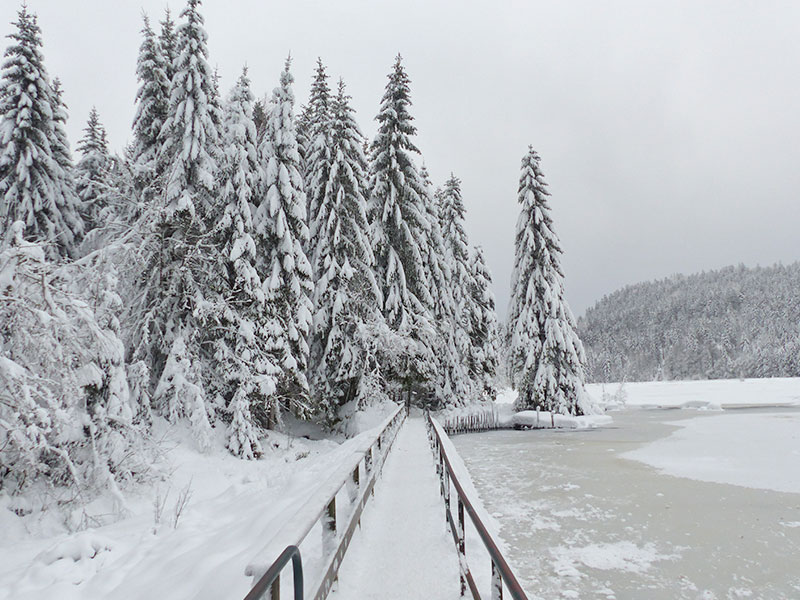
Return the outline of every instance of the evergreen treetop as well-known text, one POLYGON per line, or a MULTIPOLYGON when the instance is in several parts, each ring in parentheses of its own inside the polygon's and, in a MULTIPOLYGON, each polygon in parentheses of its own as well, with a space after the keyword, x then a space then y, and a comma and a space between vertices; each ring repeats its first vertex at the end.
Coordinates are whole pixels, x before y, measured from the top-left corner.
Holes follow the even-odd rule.
POLYGON ((169 7, 165 7, 164 19, 160 22, 161 28, 160 34, 158 40, 163 57, 166 77, 167 81, 171 83, 175 70, 175 62, 178 55, 178 37, 169 7))
POLYGON ((12 43, 6 50, 0 78, 0 196, 0 229, 4 234, 16 220, 25 222, 27 239, 52 244, 48 249, 53 256, 71 254, 83 228, 76 206, 71 204, 71 194, 62 187, 68 182, 58 161, 66 157, 53 152, 60 142, 57 121, 62 115, 54 114, 54 108, 60 101, 60 94, 54 98, 43 60, 41 33, 36 17, 23 6, 18 13, 15 31, 8 35, 12 43))
POLYGON ((328 77, 322 61, 318 57, 316 70, 308 106, 308 122, 303 124, 307 129, 307 144, 305 148, 304 178, 307 201, 307 218, 310 234, 307 252, 312 265, 316 264, 316 256, 320 252, 323 242, 320 238, 320 228, 324 226, 329 217, 330 203, 325 203, 326 188, 328 184, 333 157, 331 131, 332 124, 331 95, 327 81, 328 77))
POLYGON ((158 170, 158 156, 161 143, 161 130, 166 120, 169 106, 170 86, 169 73, 172 67, 168 66, 161 45, 150 25, 149 18, 144 14, 142 31, 143 38, 139 51, 136 71, 139 84, 136 95, 136 113, 133 123, 134 139, 132 157, 137 187, 143 189, 149 186, 160 174, 158 170))
POLYGON ((207 34, 203 26, 204 20, 199 11, 200 0, 189 0, 181 15, 184 20, 177 28, 177 43, 174 75, 171 82, 169 112, 163 130, 165 138, 162 150, 169 164, 166 182, 167 213, 185 213, 207 219, 212 212, 213 195, 215 187, 216 159, 219 115, 213 103, 215 97, 214 76, 208 61, 207 34))
POLYGON ((83 154, 76 167, 76 190, 81 202, 81 212, 88 231, 101 226, 109 219, 103 214, 108 202, 108 197, 111 187, 109 173, 110 161, 106 131, 100 121, 96 108, 92 107, 84 134, 77 146, 77 150, 83 154))

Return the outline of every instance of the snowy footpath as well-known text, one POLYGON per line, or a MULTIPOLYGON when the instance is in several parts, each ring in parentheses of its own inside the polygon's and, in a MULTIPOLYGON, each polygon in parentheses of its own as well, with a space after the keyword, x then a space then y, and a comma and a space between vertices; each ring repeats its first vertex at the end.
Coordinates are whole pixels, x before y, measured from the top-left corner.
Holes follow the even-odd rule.
POLYGON ((459 596, 459 578, 457 554, 445 523, 444 505, 440 495, 433 457, 422 418, 409 418, 399 433, 375 489, 375 497, 365 508, 360 529, 356 533, 340 568, 338 589, 329 597, 335 600, 399 599, 424 598, 428 600, 456 600, 459 596))

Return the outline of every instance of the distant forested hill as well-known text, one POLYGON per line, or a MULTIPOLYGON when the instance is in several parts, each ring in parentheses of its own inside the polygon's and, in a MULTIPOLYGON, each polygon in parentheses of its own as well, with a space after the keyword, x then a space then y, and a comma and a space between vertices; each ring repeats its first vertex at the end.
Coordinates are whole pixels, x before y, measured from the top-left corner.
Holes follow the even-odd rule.
POLYGON ((579 331, 587 352, 589 381, 601 381, 800 376, 800 263, 762 268, 748 268, 742 265, 688 276, 677 275, 661 280, 628 286, 603 298, 579 320, 579 331))

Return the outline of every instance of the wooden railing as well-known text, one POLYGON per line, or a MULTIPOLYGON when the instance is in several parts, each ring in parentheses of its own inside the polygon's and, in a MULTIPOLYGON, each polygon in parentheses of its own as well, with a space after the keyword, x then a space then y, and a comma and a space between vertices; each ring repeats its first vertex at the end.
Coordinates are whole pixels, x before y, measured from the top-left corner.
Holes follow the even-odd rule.
POLYGON ((293 546, 297 551, 298 564, 300 553, 298 549, 316 525, 322 523, 322 565, 318 572, 310 576, 315 580, 309 588, 312 600, 325 600, 337 576, 338 570, 368 499, 374 492, 375 483, 398 431, 408 413, 404 407, 398 407, 380 426, 378 433, 363 440, 331 475, 306 503, 302 505, 270 542, 246 568, 245 575, 254 577, 254 584, 246 600, 257 600, 268 598, 276 600, 280 599, 280 570, 288 561, 286 554, 293 546), (337 511, 337 496, 346 487, 350 493, 344 495, 350 512, 337 511), (283 560, 281 567, 275 565, 283 560))
POLYGON ((480 413, 469 415, 445 416, 441 417, 441 424, 443 428, 448 435, 454 435, 464 433, 472 433, 499 429, 503 428, 500 424, 498 416, 494 409, 490 408, 480 413))
POLYGON ((474 600, 478 600, 482 598, 469 567, 466 554, 465 511, 473 524, 491 560, 491 584, 490 596, 491 600, 502 600, 504 588, 508 590, 511 597, 515 600, 528 600, 526 595, 496 543, 480 518, 473 503, 467 495, 452 466, 452 462, 443 442, 448 437, 441 425, 427 413, 426 418, 429 436, 437 463, 437 473, 440 479, 440 490, 444 500, 446 516, 459 556, 461 595, 464 596, 468 587, 474 600), (456 507, 455 517, 451 504, 451 496, 453 487, 455 491, 456 507))

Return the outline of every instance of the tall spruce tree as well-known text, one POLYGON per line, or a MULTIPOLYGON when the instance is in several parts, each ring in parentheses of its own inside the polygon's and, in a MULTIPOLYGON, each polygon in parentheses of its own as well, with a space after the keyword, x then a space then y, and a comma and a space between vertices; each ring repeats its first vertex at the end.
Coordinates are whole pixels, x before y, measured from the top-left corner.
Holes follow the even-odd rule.
POLYGON ((159 193, 154 184, 160 175, 158 158, 161 145, 160 132, 166 120, 169 105, 170 81, 168 74, 171 70, 162 51, 161 45, 150 25, 149 18, 144 14, 142 32, 143 38, 139 51, 136 71, 139 84, 136 96, 136 113, 133 123, 134 140, 131 159, 133 164, 134 180, 137 190, 144 194, 146 202, 159 193))
POLYGON ((304 180, 306 192, 308 220, 310 235, 310 245, 307 252, 311 261, 318 250, 317 229, 319 223, 323 223, 328 217, 320 210, 324 208, 323 201, 333 158, 332 154, 331 127, 331 94, 325 67, 319 57, 312 85, 308 107, 310 115, 306 125, 307 145, 304 149, 304 180))
POLYGON ((290 72, 291 59, 287 59, 278 87, 273 91, 272 104, 263 139, 259 147, 260 161, 264 170, 256 216, 258 229, 269 229, 263 233, 269 238, 264 287, 270 309, 277 319, 278 328, 274 333, 274 349, 283 372, 277 393, 283 404, 301 416, 308 416, 310 411, 306 373, 309 352, 308 341, 312 317, 312 306, 310 298, 313 292, 311 267, 304 250, 308 242, 306 202, 294 125, 294 95, 292 89, 293 77, 290 72))
POLYGON ((468 321, 471 308, 471 298, 469 294, 470 275, 469 266, 469 245, 464 223, 465 210, 461 193, 461 181, 451 173, 439 195, 439 216, 447 259, 451 274, 450 283, 453 296, 455 313, 453 323, 457 350, 462 363, 467 364, 472 353, 471 342, 468 331, 469 325, 468 321))
POLYGON ((427 215, 431 228, 425 248, 424 262, 433 304, 433 313, 439 341, 435 355, 437 374, 434 390, 437 404, 441 406, 456 406, 465 404, 470 396, 469 376, 466 364, 458 352, 457 332, 459 328, 457 321, 458 313, 452 280, 452 269, 441 228, 440 206, 428 175, 427 169, 423 166, 420 173, 426 189, 425 204, 427 215))
POLYGON ((582 414, 586 408, 584 386, 584 354, 582 345, 576 333, 574 320, 564 298, 563 279, 560 263, 561 247, 553 229, 548 200, 549 192, 539 165, 540 159, 534 148, 530 147, 522 162, 518 196, 521 212, 517 223, 515 261, 512 277, 512 290, 509 314, 510 352, 510 366, 513 383, 520 392, 515 406, 517 410, 536 408, 563 414, 582 414))
POLYGON ((110 161, 106 130, 100 122, 96 108, 92 107, 83 136, 76 147, 82 155, 76 166, 75 173, 75 180, 76 190, 81 203, 81 211, 87 232, 104 225, 107 218, 104 214, 108 201, 111 186, 109 169, 110 161))
POLYGON ((169 171, 166 175, 166 197, 168 213, 196 214, 202 218, 208 218, 214 201, 216 162, 219 114, 214 102, 217 96, 214 83, 214 76, 208 61, 207 34, 203 26, 204 20, 199 11, 201 0, 189 0, 181 15, 184 20, 177 29, 177 44, 174 76, 171 83, 169 113, 163 129, 166 133, 165 146, 161 149, 170 162, 169 171))
POLYGON ((330 153, 332 157, 328 179, 322 187, 324 194, 320 199, 319 210, 328 217, 319 221, 315 229, 317 251, 314 256, 315 288, 313 302, 315 310, 311 349, 313 390, 323 410, 331 417, 339 406, 357 397, 362 377, 370 366, 363 345, 359 344, 359 330, 376 319, 379 293, 372 268, 374 259, 370 242, 365 200, 367 163, 362 151, 363 137, 354 118, 349 96, 345 92, 344 84, 340 80, 337 94, 331 103, 330 153))
POLYGON ((218 216, 214 209, 218 135, 210 104, 213 91, 213 75, 207 60, 207 37, 199 10, 200 0, 189 0, 181 15, 184 20, 177 29, 177 55, 171 87, 168 115, 162 131, 164 135, 161 160, 167 165, 165 199, 157 225, 149 241, 151 256, 144 270, 144 322, 138 351, 149 359, 151 373, 157 383, 154 398, 157 408, 171 419, 188 418, 201 445, 207 445, 210 427, 209 416, 203 384, 203 332, 201 322, 205 305, 206 276, 216 261, 216 248, 208 238, 208 225, 218 216))
POLYGON ((371 147, 370 197, 368 206, 375 252, 377 277, 383 300, 382 308, 385 320, 391 329, 406 337, 414 343, 413 352, 408 352, 394 376, 407 391, 431 377, 434 366, 432 346, 435 332, 431 322, 432 299, 428 286, 424 263, 425 245, 431 228, 425 205, 425 187, 412 158, 412 153, 419 153, 411 138, 416 132, 409 110, 411 102, 408 76, 402 65, 402 59, 398 54, 388 81, 377 118, 379 128, 371 147))
POLYGON ((68 116, 67 107, 63 99, 63 92, 60 80, 55 78, 52 85, 51 98, 53 117, 54 136, 51 142, 51 150, 58 169, 56 177, 56 191, 62 197, 56 200, 57 205, 65 207, 62 213, 69 229, 75 233, 75 241, 79 242, 86 230, 80 214, 80 201, 77 195, 74 177, 74 168, 66 126, 68 116))
POLYGON ((73 166, 68 136, 66 130, 66 125, 68 117, 67 107, 63 99, 63 91, 60 79, 54 77, 51 90, 51 102, 53 114, 54 130, 55 135, 54 139, 54 143, 51 144, 54 158, 61 168, 71 179, 73 166))
POLYGON ((43 61, 41 33, 36 17, 23 5, 14 24, 17 30, 7 36, 13 41, 6 50, 0 78, 0 141, 0 237, 5 237, 14 221, 23 221, 26 239, 47 244, 50 256, 74 255, 76 243, 84 231, 73 192, 69 188, 69 178, 64 169, 67 163, 63 154, 62 119, 60 91, 53 93, 43 61))
POLYGON ((215 341, 215 358, 219 363, 219 380, 215 386, 222 397, 231 421, 228 433, 228 447, 234 454, 247 458, 256 458, 262 451, 257 434, 256 417, 263 418, 271 412, 279 374, 270 345, 271 332, 275 324, 266 304, 266 296, 262 287, 262 276, 257 267, 258 252, 266 252, 266 240, 260 238, 254 227, 252 208, 257 191, 259 171, 256 132, 253 116, 253 97, 246 68, 230 94, 225 106, 222 142, 221 188, 222 212, 214 234, 216 245, 222 249, 209 285, 216 291, 220 309, 213 312, 216 328, 221 333, 215 341))
POLYGON ((498 329, 494 295, 491 291, 491 275, 485 263, 482 247, 476 246, 472 254, 469 266, 470 279, 468 287, 469 299, 468 329, 471 353, 468 361, 471 378, 484 398, 494 398, 496 394, 495 383, 498 366, 498 329))

